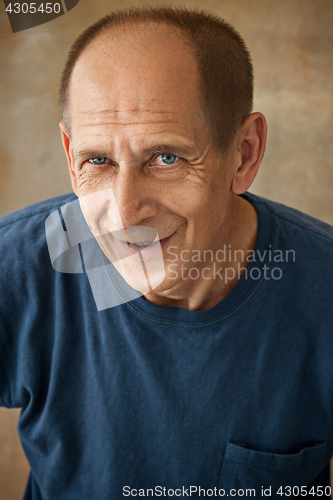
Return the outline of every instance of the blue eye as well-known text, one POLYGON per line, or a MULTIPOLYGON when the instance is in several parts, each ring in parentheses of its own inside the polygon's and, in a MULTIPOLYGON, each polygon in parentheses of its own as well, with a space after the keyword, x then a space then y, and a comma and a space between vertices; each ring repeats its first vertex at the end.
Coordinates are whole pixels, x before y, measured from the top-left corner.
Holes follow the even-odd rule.
POLYGON ((164 163, 159 163, 157 160, 156 163, 160 165, 171 165, 176 162, 178 161, 179 157, 173 154, 169 153, 165 153, 160 155, 159 155, 156 160, 159 158, 161 159, 160 161, 164 163))
POLYGON ((107 159, 106 157, 97 158, 99 157, 95 158, 93 158, 88 161, 92 163, 95 165, 102 165, 106 163, 107 159))

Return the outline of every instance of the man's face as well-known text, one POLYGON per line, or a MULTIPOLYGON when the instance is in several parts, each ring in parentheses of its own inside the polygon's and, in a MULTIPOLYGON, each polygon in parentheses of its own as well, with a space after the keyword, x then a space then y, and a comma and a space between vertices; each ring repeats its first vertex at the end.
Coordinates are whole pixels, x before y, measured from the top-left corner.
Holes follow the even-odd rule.
POLYGON ((199 106, 199 78, 192 50, 169 28, 161 25, 144 36, 137 28, 111 36, 103 35, 88 47, 75 66, 70 87, 71 140, 69 150, 73 188, 80 200, 84 215, 101 248, 130 285, 144 293, 148 291, 140 282, 143 261, 149 275, 149 289, 157 293, 167 290, 171 291, 184 286, 184 277, 194 262, 184 262, 195 250, 201 252, 208 249, 215 251, 228 240, 230 229, 231 186, 233 172, 232 161, 227 157, 221 159, 214 150, 209 130, 199 106))

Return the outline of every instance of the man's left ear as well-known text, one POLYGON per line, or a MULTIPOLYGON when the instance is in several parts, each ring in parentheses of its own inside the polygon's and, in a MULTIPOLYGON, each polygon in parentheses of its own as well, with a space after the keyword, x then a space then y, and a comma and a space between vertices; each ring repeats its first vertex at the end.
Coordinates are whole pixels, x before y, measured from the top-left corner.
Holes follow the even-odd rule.
POLYGON ((267 133, 267 126, 265 117, 260 112, 255 112, 248 116, 244 121, 239 132, 238 136, 236 156, 236 170, 235 170, 231 185, 231 191, 235 194, 242 194, 250 187, 256 175, 263 157, 265 149, 267 133))

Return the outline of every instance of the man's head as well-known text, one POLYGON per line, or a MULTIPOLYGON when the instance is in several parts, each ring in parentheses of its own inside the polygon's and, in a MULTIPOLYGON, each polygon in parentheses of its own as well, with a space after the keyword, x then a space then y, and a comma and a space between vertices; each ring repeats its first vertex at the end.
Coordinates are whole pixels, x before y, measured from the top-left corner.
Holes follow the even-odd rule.
POLYGON ((252 111, 253 89, 253 75, 250 55, 242 39, 235 29, 223 20, 209 13, 190 11, 186 9, 158 8, 151 9, 132 9, 125 11, 119 11, 106 16, 84 31, 77 39, 73 45, 69 54, 62 78, 59 99, 65 123, 69 133, 71 121, 69 97, 69 90, 72 72, 75 65, 81 54, 91 42, 102 35, 111 35, 122 30, 131 31, 144 26, 143 31, 148 34, 153 33, 157 24, 166 26, 175 32, 192 51, 193 57, 193 63, 197 68, 199 75, 200 103, 210 129, 217 151, 224 154, 241 123, 252 111))
MULTIPOLYGON (((188 270, 181 257, 188 253, 220 248, 224 241, 241 241, 237 219, 241 213, 235 195, 245 191, 253 180, 263 153, 264 136, 262 114, 251 114, 252 84, 251 66, 242 42, 230 27, 222 23, 231 49, 224 47, 224 54, 220 55, 213 41, 211 51, 218 61, 224 61, 224 69, 221 73, 203 58, 203 54, 194 44, 195 36, 210 39, 209 24, 216 26, 220 22, 201 14, 165 9, 146 10, 127 14, 133 22, 129 22, 124 13, 99 21, 103 28, 84 45, 89 30, 83 34, 72 50, 63 79, 62 96, 66 122, 61 125, 74 191, 79 197, 86 220, 104 252, 133 287, 140 289, 134 269, 142 270, 141 261, 150 269, 150 289, 170 290, 183 280, 188 270), (165 17, 183 21, 192 36, 186 35, 184 30, 165 21, 165 17), (208 89, 213 93, 215 88, 219 110, 209 100, 208 89), (179 263, 170 270, 170 247, 179 263), (140 246, 151 242, 157 232, 156 244, 144 249, 140 246), (161 280, 161 250, 164 258, 162 285, 161 280), (249 86, 247 97, 244 89, 245 73, 249 86), (237 75, 236 66, 242 67, 241 75, 237 75), (141 19, 148 12, 151 19, 141 19), (200 19, 205 20, 200 31, 200 19), (221 128, 215 132, 218 120, 221 128), (160 14, 164 20, 155 20, 160 14)), ((97 23, 90 33, 96 33, 97 23)))

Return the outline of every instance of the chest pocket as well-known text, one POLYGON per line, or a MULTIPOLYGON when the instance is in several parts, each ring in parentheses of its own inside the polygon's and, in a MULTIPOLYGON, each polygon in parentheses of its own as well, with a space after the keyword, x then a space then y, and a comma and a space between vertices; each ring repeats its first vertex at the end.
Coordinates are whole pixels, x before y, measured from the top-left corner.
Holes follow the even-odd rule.
POLYGON ((271 498, 282 498, 281 495, 276 496, 277 490, 282 486, 284 492, 286 486, 292 487, 296 486, 300 487, 310 485, 315 479, 328 462, 327 453, 327 446, 325 442, 311 447, 304 448, 298 453, 285 455, 255 451, 229 442, 227 446, 222 468, 219 487, 225 490, 226 497, 230 489, 256 489, 256 496, 262 496, 261 488, 267 489, 271 486, 271 498))

